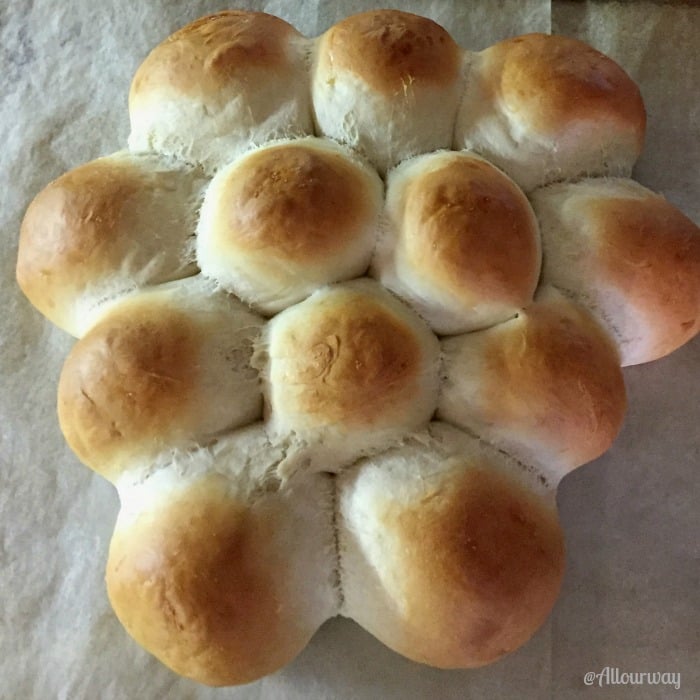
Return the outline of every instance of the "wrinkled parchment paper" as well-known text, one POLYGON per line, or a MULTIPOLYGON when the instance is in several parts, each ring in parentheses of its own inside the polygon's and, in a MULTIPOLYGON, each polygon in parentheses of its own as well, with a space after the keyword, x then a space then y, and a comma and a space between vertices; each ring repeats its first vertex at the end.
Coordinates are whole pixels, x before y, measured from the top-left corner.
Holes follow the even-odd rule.
MULTIPOLYGON (((34 312, 14 285, 18 225, 31 198, 46 184, 69 168, 124 147, 128 131, 127 96, 131 75, 149 50, 172 30, 199 16, 228 6, 223 2, 118 2, 114 0, 11 0, 0 3, 0 233, 2 240, 0 363, 0 698, 34 699, 269 698, 298 699, 487 698, 700 698, 700 509, 697 504, 700 457, 700 338, 659 362, 625 370, 630 407, 622 433, 608 454, 566 477, 558 498, 568 547, 568 565, 562 594, 548 622, 526 646, 492 666, 473 671, 441 671, 417 665, 392 653, 351 621, 337 618, 325 624, 304 652, 286 670, 242 688, 208 689, 175 676, 139 648, 124 632, 109 608, 103 581, 107 549, 119 503, 113 487, 79 464, 62 441, 55 414, 55 391, 61 364, 73 341, 34 312), (585 672, 601 672, 606 666, 624 672, 681 673, 681 686, 584 685, 585 672)), ((661 192, 696 221, 700 220, 700 9, 688 3, 545 2, 538 0, 369 2, 271 0, 228 4, 279 14, 311 37, 353 11, 388 5, 427 15, 444 25, 462 45, 477 49, 524 31, 551 31, 582 38, 618 60, 640 84, 649 112, 648 145, 635 173, 640 182, 661 192)))

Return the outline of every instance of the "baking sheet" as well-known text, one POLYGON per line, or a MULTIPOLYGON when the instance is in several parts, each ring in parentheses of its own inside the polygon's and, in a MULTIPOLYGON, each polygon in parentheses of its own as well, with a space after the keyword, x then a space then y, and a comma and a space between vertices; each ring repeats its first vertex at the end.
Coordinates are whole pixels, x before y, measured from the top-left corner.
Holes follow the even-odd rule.
MULTIPOLYGON (((0 698, 193 698, 695 698, 700 696, 700 509, 696 508, 700 459, 700 339, 661 361, 626 370, 630 407, 621 436, 606 455, 565 478, 558 496, 568 549, 568 566, 561 597, 547 623, 526 646, 493 666, 473 671, 440 671, 417 665, 394 654, 349 620, 335 619, 325 624, 302 654, 284 671, 242 688, 208 689, 174 675, 139 648, 122 630, 107 602, 103 579, 107 548, 119 504, 112 486, 79 464, 62 441, 55 415, 55 391, 61 364, 73 341, 44 320, 22 297, 13 280, 19 222, 30 199, 49 181, 73 166, 124 147, 128 133, 127 96, 131 75, 151 47, 185 22, 228 5, 220 2, 149 2, 17 0, 0 4, 0 125, 3 181, 0 193, 2 327, 0 340, 0 698), (608 668, 624 672, 680 673, 682 686, 584 685, 584 674, 608 668)), ((635 173, 640 182, 664 194, 696 221, 700 220, 700 101, 700 9, 689 4, 552 2, 508 0, 405 2, 334 1, 294 2, 236 2, 282 16, 311 37, 353 11, 383 6, 418 12, 441 22, 462 45, 478 49, 518 32, 550 30, 582 38, 617 59, 640 84, 649 111, 648 144, 635 173)))

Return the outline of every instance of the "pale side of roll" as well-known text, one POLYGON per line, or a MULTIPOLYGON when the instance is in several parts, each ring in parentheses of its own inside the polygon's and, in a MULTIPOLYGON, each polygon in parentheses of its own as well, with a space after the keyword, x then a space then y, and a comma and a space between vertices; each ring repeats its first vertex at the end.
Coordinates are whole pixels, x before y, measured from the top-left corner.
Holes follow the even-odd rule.
POLYGON ((438 389, 439 343, 421 319, 405 305, 375 282, 364 279, 323 288, 304 301, 274 317, 266 327, 257 361, 262 370, 265 413, 271 434, 289 444, 290 453, 284 469, 288 474, 299 468, 336 471, 363 454, 385 448, 408 432, 425 426, 435 410, 438 389))
POLYGON ((665 356, 693 338, 700 329, 700 228, 664 198, 629 179, 590 179, 574 184, 558 184, 533 192, 532 202, 541 224, 544 253, 543 280, 560 288, 594 311, 606 325, 617 342, 623 365, 639 364, 665 356))
POLYGON ((454 147, 474 150, 504 170, 527 192, 546 183, 589 175, 629 175, 642 150, 646 124, 646 115, 640 91, 634 81, 613 60, 584 43, 568 37, 540 34, 527 34, 502 41, 475 55, 471 63, 456 124, 454 147))
POLYGON ((129 146, 132 151, 160 151, 203 166, 209 171, 215 170, 255 144, 262 144, 275 138, 313 133, 308 76, 308 41, 293 27, 283 20, 265 13, 231 10, 204 17, 184 27, 166 39, 149 54, 135 74, 129 95, 130 133, 129 146))
POLYGON ((76 167, 49 184, 36 196, 28 208, 21 226, 16 274, 19 285, 32 304, 55 324, 78 338, 89 328, 96 311, 102 303, 138 288, 188 276, 196 272, 192 237, 206 181, 201 172, 156 155, 132 155, 127 152, 119 152, 76 167))
POLYGON ((586 309, 570 301, 554 289, 545 287, 539 291, 535 302, 514 319, 486 330, 446 339, 443 343, 444 364, 438 412, 441 419, 465 428, 528 464, 536 465, 556 482, 570 470, 598 457, 610 447, 621 427, 626 407, 625 388, 617 351, 609 335, 586 309))
POLYGON ((311 83, 314 116, 318 132, 355 148, 368 158, 381 174, 404 158, 450 146, 458 103, 462 88, 464 53, 447 32, 432 20, 396 10, 373 10, 348 17, 332 26, 317 40, 314 53, 311 83))
POLYGON ((512 317, 531 302, 538 282, 541 258, 538 225, 530 204, 521 190, 497 168, 472 153, 443 151, 405 161, 388 174, 385 225, 372 262, 372 274, 411 305, 440 334, 457 334, 489 326, 512 317))
POLYGON ((323 285, 360 276, 366 271, 375 244, 383 198, 383 185, 377 174, 348 150, 327 139, 310 137, 274 143, 246 154, 218 173, 207 190, 197 229, 197 260, 202 272, 263 314, 273 314, 303 299, 323 285))
POLYGON ((121 510, 111 542, 106 577, 109 598, 120 621, 137 642, 174 671, 202 683, 215 686, 248 683, 273 672, 290 662, 306 645, 321 624, 338 611, 337 565, 333 534, 333 484, 329 475, 313 474, 283 486, 270 475, 282 455, 266 439, 259 424, 229 436, 213 447, 184 455, 155 472, 137 486, 120 485, 121 510))
POLYGON ((468 668, 490 663, 525 643, 545 620, 557 598, 564 567, 563 537, 557 518, 554 489, 540 475, 450 426, 433 422, 430 433, 376 457, 364 460, 338 476, 340 566, 344 600, 341 614, 352 618, 389 647, 412 660, 442 668, 468 668))
POLYGON ((83 462, 107 478, 114 479, 135 460, 155 459, 160 454, 209 442, 221 432, 256 420, 261 414, 262 405, 259 378, 249 361, 263 321, 231 296, 213 290, 199 278, 190 278, 125 298, 108 308, 93 328, 75 344, 63 367, 58 386, 58 415, 62 431, 69 445, 83 462))

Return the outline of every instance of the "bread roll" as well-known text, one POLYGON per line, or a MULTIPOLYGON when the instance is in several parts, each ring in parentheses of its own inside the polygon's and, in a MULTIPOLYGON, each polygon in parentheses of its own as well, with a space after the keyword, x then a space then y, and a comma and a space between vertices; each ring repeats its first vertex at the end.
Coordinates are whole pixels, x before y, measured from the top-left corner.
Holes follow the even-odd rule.
POLYGON ((404 158, 450 146, 462 82, 462 51, 446 31, 430 19, 397 10, 374 10, 351 16, 335 24, 319 38, 315 49, 311 88, 317 132, 353 146, 369 159, 381 174, 404 158))
POLYGON ((320 286, 362 275, 367 268, 375 242, 384 188, 376 173, 339 146, 325 139, 307 138, 273 144, 246 154, 218 173, 207 190, 198 225, 197 260, 203 272, 261 312, 273 314, 303 299, 320 286))
POLYGON ((504 170, 527 192, 546 183, 588 175, 628 175, 642 150, 646 123, 646 114, 638 86, 613 60, 580 41, 566 37, 541 34, 528 34, 499 42, 476 55, 471 62, 464 93, 456 123, 454 147, 476 151, 504 170))
POLYGON ((255 144, 261 144, 275 138, 313 133, 307 64, 308 42, 288 23, 269 14, 235 10, 204 17, 180 29, 156 47, 141 64, 134 77, 129 95, 130 133, 129 146, 132 151, 160 151, 203 166, 210 171, 215 170, 255 144))
POLYGON ((69 171, 45 187, 29 205, 21 226, 16 275, 19 285, 32 304, 55 324, 78 338, 91 326, 95 310, 105 301, 137 288, 184 277, 196 273, 191 235, 196 222, 196 214, 206 182, 201 173, 154 155, 136 156, 121 152, 92 161, 69 171))
POLYGON ((112 306, 92 329, 74 346, 63 367, 58 388, 58 415, 62 431, 69 445, 83 462, 107 478, 113 479, 135 462, 153 460, 161 453, 208 443, 222 431, 250 423, 261 416, 261 397, 258 376, 249 363, 254 341, 262 321, 231 297, 211 291, 195 278, 129 297, 112 306))
POLYGON ((439 152, 406 161, 389 173, 386 200, 386 226, 376 251, 372 267, 374 275, 386 286, 414 307, 438 334, 455 334, 485 327, 512 317, 531 302, 538 280, 541 256, 537 221, 525 196, 519 188, 499 170, 479 157, 467 153, 439 152))
POLYGON ((583 176, 629 172, 644 142, 645 113, 638 88, 615 62, 576 40, 535 34, 509 39, 473 55, 433 21, 392 9, 351 16, 310 41, 284 21, 263 13, 228 10, 191 23, 155 48, 134 76, 129 101, 132 150, 87 163, 53 182, 32 202, 22 225, 16 277, 29 300, 52 321, 79 337, 62 370, 57 398, 60 427, 76 455, 117 487, 122 504, 109 555, 106 584, 115 612, 133 638, 177 673, 210 685, 247 684, 288 664, 330 615, 348 615, 400 654, 440 668, 468 668, 490 663, 529 640, 551 610, 561 583, 565 553, 555 505, 555 488, 565 473, 605 452, 621 427, 626 401, 621 365, 661 357, 696 335, 700 308, 700 238, 697 227, 659 196, 628 180, 583 176))
POLYGON ((446 339, 443 343, 443 378, 438 406, 438 417, 467 429, 528 464, 535 464, 555 482, 572 469, 596 458, 609 448, 620 429, 626 408, 625 389, 616 349, 608 335, 585 309, 569 301, 554 289, 542 288, 534 303, 512 320, 485 330, 446 339))
POLYGON ((593 310, 605 324, 617 342, 623 365, 635 365, 665 356, 694 337, 700 328, 700 229, 668 201, 633 181, 624 179, 590 179, 574 184, 557 184, 533 193, 532 201, 541 223, 544 251, 543 280, 559 287, 593 310))
POLYGON ((328 475, 310 474, 298 483, 283 486, 269 475, 282 453, 267 443, 258 425, 230 436, 210 450, 199 450, 161 468, 141 484, 119 487, 122 506, 110 547, 106 578, 109 596, 115 612, 129 633, 144 647, 177 673, 212 686, 247 683, 277 670, 299 653, 320 625, 338 609, 335 549, 331 524, 333 487, 328 475))
POLYGON ((343 601, 342 614, 351 617, 388 646, 410 659, 442 668, 460 668, 480 666, 493 661, 523 644, 545 620, 556 600, 564 568, 563 538, 557 519, 554 492, 535 472, 528 472, 511 459, 448 426, 432 424, 431 434, 362 462, 338 476, 340 568, 342 573, 343 601))
POLYGON ((262 375, 268 425, 272 435, 290 442, 286 471, 302 468, 336 471, 361 455, 387 446, 409 431, 425 426, 435 409, 438 388, 439 346, 437 340, 420 318, 376 283, 365 279, 320 289, 308 299, 276 316, 265 328, 262 375))

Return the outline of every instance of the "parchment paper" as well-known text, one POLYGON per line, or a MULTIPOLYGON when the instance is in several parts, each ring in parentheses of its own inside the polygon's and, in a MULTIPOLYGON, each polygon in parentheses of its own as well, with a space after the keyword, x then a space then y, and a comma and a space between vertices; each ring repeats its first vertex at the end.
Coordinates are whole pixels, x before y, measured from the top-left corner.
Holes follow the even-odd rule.
MULTIPOLYGON (((253 685, 232 689, 207 689, 175 676, 138 647, 121 628, 107 602, 103 579, 107 549, 119 502, 111 486, 78 463, 61 438, 55 414, 55 391, 61 365, 73 341, 34 312, 14 285, 18 226, 30 200, 45 184, 73 166, 124 147, 128 131, 127 96, 131 75, 149 50, 170 32, 198 16, 228 6, 223 2, 5 0, 0 6, 0 232, 5 253, 1 262, 2 324, 0 335, 0 697, 9 699, 244 698, 700 698, 700 510, 697 506, 700 441, 698 398, 700 386, 700 338, 663 360, 625 371, 630 407, 622 433, 608 454, 568 476, 559 490, 561 518, 568 545, 568 564, 562 594, 548 622, 526 646, 493 666, 473 671, 441 671, 414 664, 391 652, 350 621, 338 618, 325 624, 304 652, 286 669, 253 685), (681 686, 584 685, 584 673, 609 666, 625 672, 680 672, 681 686)), ((312 37, 352 11, 387 5, 432 16, 463 45, 478 49, 524 31, 552 31, 582 38, 617 59, 640 84, 649 112, 648 145, 635 173, 641 182, 661 192, 698 222, 700 218, 700 102, 700 9, 689 4, 549 2, 534 0, 399 2, 342 1, 290 2, 276 0, 234 4, 278 14, 312 37)))

